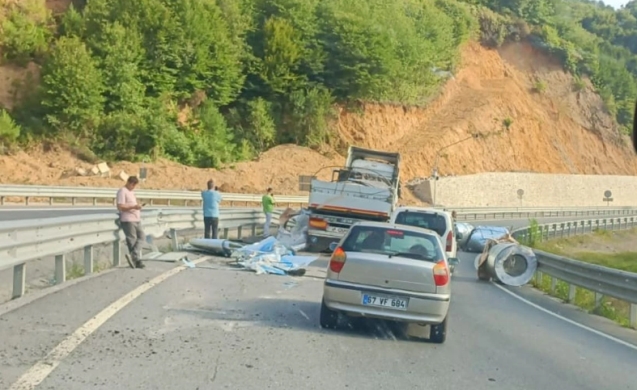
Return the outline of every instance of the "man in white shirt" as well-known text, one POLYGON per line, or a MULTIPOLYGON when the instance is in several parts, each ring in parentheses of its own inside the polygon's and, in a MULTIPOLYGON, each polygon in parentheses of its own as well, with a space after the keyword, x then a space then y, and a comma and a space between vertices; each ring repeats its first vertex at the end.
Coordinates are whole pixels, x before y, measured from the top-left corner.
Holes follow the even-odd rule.
POLYGON ((126 258, 131 268, 143 268, 145 267, 141 261, 141 251, 145 236, 141 224, 141 212, 142 206, 137 201, 134 190, 139 181, 136 176, 130 176, 127 181, 126 185, 117 191, 117 207, 120 214, 120 225, 125 234, 126 242, 130 254, 125 254, 126 258))

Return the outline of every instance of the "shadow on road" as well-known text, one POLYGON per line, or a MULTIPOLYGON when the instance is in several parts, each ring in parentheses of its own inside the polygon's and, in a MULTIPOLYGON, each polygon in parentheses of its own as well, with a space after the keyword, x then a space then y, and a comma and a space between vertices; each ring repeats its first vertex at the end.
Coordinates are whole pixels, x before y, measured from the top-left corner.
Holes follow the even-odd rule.
POLYGON ((294 329, 303 331, 321 333, 330 333, 346 337, 368 338, 395 341, 408 339, 405 326, 399 323, 374 319, 354 318, 341 317, 338 328, 333 330, 323 330, 319 325, 320 303, 302 300, 280 299, 253 299, 229 303, 227 307, 207 308, 200 308, 195 310, 183 309, 170 309, 173 313, 192 316, 207 320, 212 320, 234 322, 250 322, 254 325, 272 328, 294 329))

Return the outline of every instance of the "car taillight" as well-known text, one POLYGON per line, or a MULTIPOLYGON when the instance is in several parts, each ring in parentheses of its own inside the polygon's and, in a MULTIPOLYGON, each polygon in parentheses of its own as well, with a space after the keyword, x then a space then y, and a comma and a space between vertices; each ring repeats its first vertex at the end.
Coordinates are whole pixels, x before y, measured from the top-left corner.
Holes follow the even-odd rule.
POLYGON ((346 259, 346 255, 344 250, 340 246, 334 250, 334 251, 330 259, 329 266, 331 271, 336 273, 340 273, 345 263, 346 259))
POLYGON ((434 281, 436 286, 445 286, 449 281, 449 271, 446 264, 444 260, 440 260, 433 268, 433 273, 434 281))
POLYGON ((446 241, 446 252, 450 252, 452 251, 453 241, 453 231, 450 231, 447 236, 446 241))

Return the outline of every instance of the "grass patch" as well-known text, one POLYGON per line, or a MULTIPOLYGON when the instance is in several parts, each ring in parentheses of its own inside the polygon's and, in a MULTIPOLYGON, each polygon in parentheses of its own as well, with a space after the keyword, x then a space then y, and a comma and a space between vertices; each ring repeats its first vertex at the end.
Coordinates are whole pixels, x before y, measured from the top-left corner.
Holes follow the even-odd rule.
POLYGON ((554 291, 551 288, 551 276, 543 274, 540 281, 537 273, 532 281, 532 285, 536 288, 549 295, 576 306, 588 313, 601 316, 611 320, 617 323, 623 327, 630 327, 630 304, 627 302, 608 297, 603 297, 600 302, 599 306, 596 307, 595 300, 595 293, 591 291, 576 287, 575 292, 575 297, 573 302, 569 302, 568 296, 569 290, 569 285, 562 281, 557 280, 554 291))
MULTIPOLYGON (((85 272, 83 264, 79 262, 73 262, 66 270, 66 279, 67 281, 79 278, 85 276, 85 272)), ((102 262, 94 262, 93 269, 93 273, 98 273, 111 268, 111 263, 107 261, 102 262)))
MULTIPOLYGON (((637 273, 637 252, 630 251, 618 252, 609 252, 578 249, 593 245, 603 247, 612 248, 614 242, 631 242, 637 234, 637 228, 626 231, 596 230, 590 234, 570 237, 541 242, 534 242, 533 248, 543 251, 606 267, 637 273)), ((569 285, 562 281, 556 281, 552 289, 552 278, 548 275, 543 275, 539 280, 537 273, 531 283, 534 287, 549 295, 576 306, 591 314, 599 315, 614 321, 624 327, 630 327, 630 303, 609 297, 603 297, 597 305, 594 292, 576 287, 573 301, 569 302, 569 285)))
POLYGON ((610 254, 611 253, 589 252, 581 252, 577 254, 577 259, 582 261, 607 267, 613 268, 630 272, 637 273, 637 252, 622 252, 610 254))

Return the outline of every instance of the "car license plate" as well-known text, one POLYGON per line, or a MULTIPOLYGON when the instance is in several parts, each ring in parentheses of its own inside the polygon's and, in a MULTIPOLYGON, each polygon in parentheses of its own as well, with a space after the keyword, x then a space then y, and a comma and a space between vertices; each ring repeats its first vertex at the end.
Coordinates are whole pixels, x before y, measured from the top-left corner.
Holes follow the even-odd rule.
POLYGON ((369 294, 362 294, 362 304, 368 306, 374 306, 383 307, 400 310, 406 310, 408 305, 408 299, 401 298, 395 297, 385 297, 369 294))
POLYGON ((350 229, 346 228, 338 227, 334 227, 328 226, 326 230, 328 232, 336 233, 340 234, 344 234, 350 229))

